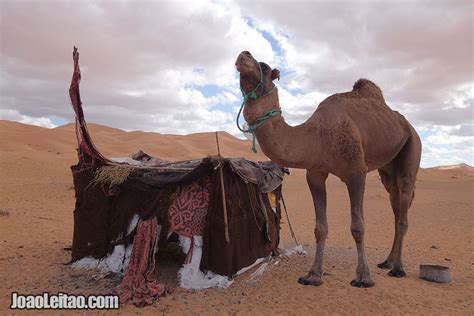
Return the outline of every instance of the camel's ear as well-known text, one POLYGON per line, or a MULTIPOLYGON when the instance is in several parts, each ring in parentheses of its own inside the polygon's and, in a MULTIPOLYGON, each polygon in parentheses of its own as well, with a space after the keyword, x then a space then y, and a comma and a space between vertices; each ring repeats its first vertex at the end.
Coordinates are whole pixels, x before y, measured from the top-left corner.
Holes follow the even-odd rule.
POLYGON ((279 70, 275 68, 274 70, 273 68, 271 75, 271 79, 272 81, 276 79, 280 80, 280 72, 279 70))

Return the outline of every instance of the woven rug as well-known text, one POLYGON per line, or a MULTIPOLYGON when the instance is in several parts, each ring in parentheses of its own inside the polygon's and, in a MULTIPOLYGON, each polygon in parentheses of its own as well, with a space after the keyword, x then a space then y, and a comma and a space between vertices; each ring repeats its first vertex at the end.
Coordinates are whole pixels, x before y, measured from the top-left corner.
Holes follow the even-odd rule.
POLYGON ((198 179, 189 184, 179 187, 177 192, 177 196, 169 208, 168 213, 168 219, 170 227, 170 231, 176 232, 178 234, 191 238, 195 235, 202 236, 204 230, 205 220, 209 205, 211 183, 209 175, 198 179))
POLYGON ((142 307, 153 304, 161 296, 170 292, 168 286, 159 283, 155 276, 155 248, 157 241, 157 219, 153 218, 146 221, 140 220, 137 227, 137 231, 133 243, 133 247, 128 267, 124 277, 120 285, 115 289, 115 293, 120 296, 120 304, 132 303, 138 307, 142 307))

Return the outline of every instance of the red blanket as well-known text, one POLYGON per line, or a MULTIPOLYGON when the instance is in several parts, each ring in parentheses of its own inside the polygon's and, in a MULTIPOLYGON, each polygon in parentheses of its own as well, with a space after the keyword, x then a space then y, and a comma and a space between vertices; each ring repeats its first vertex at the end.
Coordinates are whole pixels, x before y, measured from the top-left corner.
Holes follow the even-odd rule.
POLYGON ((161 284, 157 281, 154 273, 155 267, 155 260, 154 251, 157 241, 157 219, 153 218, 146 221, 139 220, 137 231, 133 243, 133 247, 128 267, 121 284, 115 289, 115 293, 119 295, 121 304, 130 302, 139 307, 153 304, 161 296, 169 292, 168 286, 161 284))

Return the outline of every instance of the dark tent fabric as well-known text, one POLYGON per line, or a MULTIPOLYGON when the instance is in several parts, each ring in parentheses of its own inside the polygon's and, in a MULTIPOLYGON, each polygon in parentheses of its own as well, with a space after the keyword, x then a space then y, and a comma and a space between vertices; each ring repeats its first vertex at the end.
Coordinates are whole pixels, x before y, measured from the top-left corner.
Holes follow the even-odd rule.
MULTIPOLYGON (((100 258, 113 251, 114 246, 121 243, 128 244, 132 241, 118 238, 126 235, 127 228, 134 214, 138 214, 142 220, 156 216, 160 224, 167 226, 167 211, 178 187, 207 174, 211 176, 211 198, 206 220, 203 238, 203 256, 201 262, 201 269, 231 276, 243 267, 250 265, 257 259, 276 251, 279 243, 280 207, 275 213, 272 209, 266 193, 261 193, 256 184, 246 182, 234 172, 230 165, 231 159, 209 157, 203 159, 197 168, 185 174, 157 172, 151 169, 135 168, 122 184, 112 187, 92 184, 96 168, 82 168, 81 164, 72 167, 76 194, 76 207, 74 213, 74 232, 72 250, 72 262, 88 256, 100 258), (219 172, 214 166, 218 163, 223 163, 224 180, 228 217, 230 241, 225 240, 223 211, 219 172)), ((278 197, 281 191, 280 185, 275 191, 278 197)), ((275 170, 281 172, 281 168, 275 166, 275 170)))
MULTIPOLYGON (((219 157, 208 157, 196 160, 171 163, 163 162, 155 165, 118 163, 103 156, 94 145, 88 131, 82 108, 79 90, 80 73, 78 52, 75 48, 73 55, 74 71, 69 92, 73 108, 76 114, 76 132, 78 143, 78 164, 71 167, 73 175, 76 197, 72 251, 72 262, 90 256, 99 259, 111 253, 116 245, 133 243, 133 234, 127 236, 127 227, 136 213, 143 220, 156 217, 158 223, 162 225, 160 247, 166 243, 167 221, 167 210, 175 197, 178 187, 207 175, 211 178, 210 200, 203 237, 203 252, 200 270, 210 270, 219 274, 231 276, 244 267, 251 265, 257 259, 276 253, 279 242, 281 185, 285 169, 271 162, 257 163, 242 159, 230 159, 219 157), (126 170, 127 175, 124 181, 115 184, 97 181, 97 173, 105 167, 126 170), (224 212, 220 179, 220 167, 223 172, 230 241, 226 241, 225 235, 224 212), (273 210, 266 192, 273 192, 276 196, 277 204, 273 210)), ((140 151, 138 156, 149 156, 140 151)))

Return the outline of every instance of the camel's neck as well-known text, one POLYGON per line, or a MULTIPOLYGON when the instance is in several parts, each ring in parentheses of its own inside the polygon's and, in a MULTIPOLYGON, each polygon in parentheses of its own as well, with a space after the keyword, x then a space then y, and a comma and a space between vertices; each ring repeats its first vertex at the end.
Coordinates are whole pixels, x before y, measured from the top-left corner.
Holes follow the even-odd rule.
MULTIPOLYGON (((320 141, 319 137, 321 125, 317 123, 317 117, 313 116, 309 121, 297 126, 289 126, 285 121, 283 117, 279 115, 271 118, 262 125, 257 128, 255 135, 262 150, 270 159, 279 164, 286 167, 309 169, 318 164, 320 141)), ((254 100, 249 100, 246 105, 243 112, 244 117, 247 122, 255 122, 270 110, 280 108, 277 88, 271 92, 271 93, 261 98, 254 100)))
POLYGON ((278 116, 272 118, 266 123, 259 127, 256 132, 256 137, 263 152, 273 161, 283 166, 297 168, 309 169, 317 163, 317 157, 319 138, 319 132, 314 132, 318 127, 308 122, 302 124, 294 127, 287 124, 282 116, 278 116))

